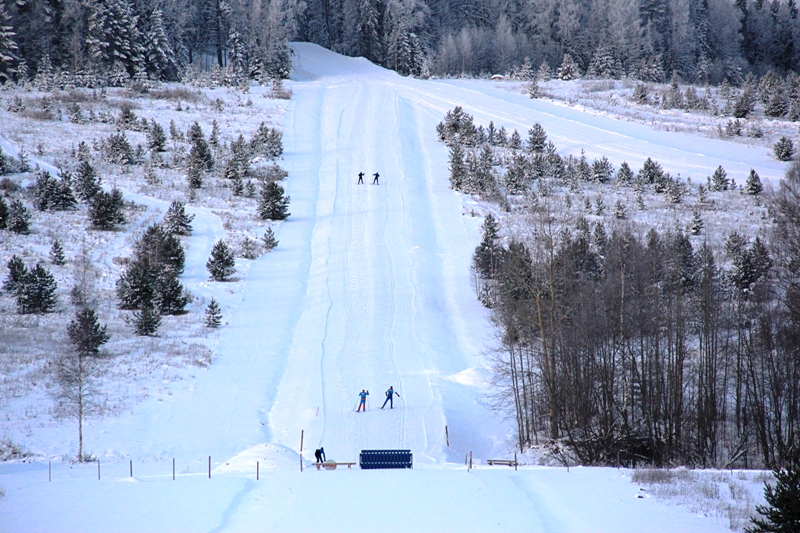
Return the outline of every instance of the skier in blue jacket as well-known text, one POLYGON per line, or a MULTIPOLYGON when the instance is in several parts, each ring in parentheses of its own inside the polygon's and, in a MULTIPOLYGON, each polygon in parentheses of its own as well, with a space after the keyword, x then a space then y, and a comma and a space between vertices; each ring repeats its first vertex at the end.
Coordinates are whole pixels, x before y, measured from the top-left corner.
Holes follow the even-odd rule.
POLYGON ((394 408, 393 407, 393 395, 396 394, 400 396, 397 392, 393 390, 393 386, 390 386, 388 390, 386 392, 386 399, 382 407, 380 408, 383 409, 388 401, 389 404, 390 402, 390 409, 394 408))
POLYGON ((363 409, 365 413, 366 409, 366 399, 369 394, 369 392, 363 389, 361 393, 359 393, 360 398, 360 402, 358 407, 357 412, 359 412, 363 409))

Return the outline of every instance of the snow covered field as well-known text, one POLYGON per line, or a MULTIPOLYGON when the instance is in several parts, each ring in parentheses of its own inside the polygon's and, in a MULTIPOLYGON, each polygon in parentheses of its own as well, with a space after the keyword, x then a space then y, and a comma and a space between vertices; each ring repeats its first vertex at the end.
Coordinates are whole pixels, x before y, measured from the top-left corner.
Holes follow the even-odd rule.
MULTIPOLYGON (((214 297, 224 305, 226 326, 208 340, 195 331, 188 336, 214 353, 212 364, 178 372, 181 379, 150 377, 149 392, 112 415, 88 421, 85 430, 86 447, 100 459, 103 479, 97 480, 97 466, 61 463, 76 450, 74 422, 51 422, 42 407, 37 420, 22 425, 30 399, 4 399, 0 433, 34 453, 35 463, 0 463, 0 531, 379 531, 724 531, 741 525, 707 510, 664 502, 630 481, 629 471, 604 468, 478 467, 468 473, 463 459, 470 451, 479 462, 513 455, 512 425, 483 406, 484 351, 492 344, 492 330, 471 286, 469 266, 482 219, 482 205, 448 189, 447 150, 437 141, 435 127, 449 109, 461 104, 482 125, 490 122, 524 132, 535 122, 541 123, 561 153, 609 158, 616 166, 626 159, 635 170, 650 156, 668 171, 704 179, 720 164, 741 184, 752 167, 766 180, 778 181, 786 166, 774 160, 768 148, 655 129, 512 93, 490 82, 471 80, 424 81, 403 78, 360 59, 345 58, 312 45, 296 44, 291 100, 283 104, 284 158, 291 217, 276 228, 279 249, 241 266, 236 283, 208 283, 204 267, 213 241, 226 233, 220 211, 237 207, 196 203, 195 234, 188 240, 187 267, 182 280, 199 299, 214 297), (414 452, 413 471, 299 470, 300 432, 304 434, 305 463, 320 444, 337 461, 357 461, 360 449, 403 448, 414 452), (378 409, 390 384, 401 394, 393 410, 378 409), (370 389, 370 410, 356 414, 357 392, 370 389), (364 186, 356 183, 359 170, 367 175, 364 186), (48 482, 48 459, 53 459, 52 482, 48 482), (176 458, 177 480, 172 480, 172 458, 176 458), (380 185, 371 185, 374 172, 380 173, 380 185)), ((148 208, 131 225, 139 225, 166 207, 164 192, 126 189, 126 197, 148 208)), ((228 125, 234 130, 259 122, 259 112, 274 113, 274 103, 254 96, 251 114, 228 125)), ((721 504, 744 505, 724 481, 715 481, 721 504)), ((742 489, 757 496, 761 485, 747 474, 742 489)), ((173 325, 177 332, 193 329, 187 322, 173 325)), ((3 126, 0 135, 7 139, 17 134, 3 126)), ((251 219, 252 232, 264 230, 251 219)), ((196 318, 203 306, 190 307, 196 318)), ((160 120, 173 116, 164 108, 160 120)))

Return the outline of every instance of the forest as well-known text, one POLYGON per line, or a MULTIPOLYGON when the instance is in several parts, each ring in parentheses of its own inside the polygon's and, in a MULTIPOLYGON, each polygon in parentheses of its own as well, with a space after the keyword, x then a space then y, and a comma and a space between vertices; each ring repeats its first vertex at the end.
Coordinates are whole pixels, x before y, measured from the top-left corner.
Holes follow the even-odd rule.
POLYGON ((660 83, 675 74, 685 82, 718 84, 725 80, 738 86, 749 72, 759 77, 772 69, 782 75, 797 70, 800 63, 800 28, 796 0, 542 0, 531 2, 519 0, 237 0, 0 0, 0 81, 29 79, 44 69, 68 72, 76 85, 119 83, 137 75, 164 80, 179 80, 189 67, 224 70, 232 84, 245 79, 263 80, 288 76, 290 65, 289 39, 313 42, 346 55, 363 57, 407 76, 512 74, 524 68, 546 66, 554 70, 566 60, 574 61, 580 74, 612 78, 628 77, 660 83))

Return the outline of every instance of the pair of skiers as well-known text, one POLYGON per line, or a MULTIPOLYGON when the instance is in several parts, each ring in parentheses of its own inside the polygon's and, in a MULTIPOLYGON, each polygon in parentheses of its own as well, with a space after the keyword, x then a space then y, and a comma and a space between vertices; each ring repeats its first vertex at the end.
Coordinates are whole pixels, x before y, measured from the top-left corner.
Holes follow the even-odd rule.
MULTIPOLYGON (((378 185, 379 183, 379 173, 376 172, 373 176, 374 177, 372 185, 373 184, 378 185)), ((359 178, 357 184, 362 184, 364 183, 363 178, 364 174, 363 172, 359 172, 358 177, 359 178)))
MULTIPOLYGON (((395 394, 399 397, 400 396, 398 392, 394 391, 393 386, 389 386, 391 387, 386 391, 386 398, 383 405, 381 409, 385 408, 386 403, 390 403, 390 409, 393 409, 393 397, 395 394)), ((368 390, 362 389, 362 393, 359 393, 360 401, 356 412, 366 411, 366 399, 369 394, 368 390)))

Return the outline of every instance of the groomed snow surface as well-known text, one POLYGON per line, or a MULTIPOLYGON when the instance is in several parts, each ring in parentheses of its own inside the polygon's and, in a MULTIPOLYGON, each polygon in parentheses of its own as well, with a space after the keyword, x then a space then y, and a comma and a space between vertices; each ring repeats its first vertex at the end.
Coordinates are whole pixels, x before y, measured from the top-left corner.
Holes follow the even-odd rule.
POLYGON ((657 500, 630 482, 630 472, 608 468, 488 467, 484 460, 513 456, 513 425, 482 405, 485 351, 493 341, 486 313, 475 298, 469 275, 470 257, 479 238, 480 218, 466 215, 475 204, 448 188, 447 151, 436 139, 435 127, 447 110, 461 104, 480 124, 496 123, 525 132, 535 121, 542 124, 561 152, 608 157, 616 165, 626 160, 636 169, 650 156, 672 172, 705 177, 720 164, 741 183, 752 166, 766 179, 778 180, 785 168, 764 149, 650 128, 524 97, 483 82, 409 80, 359 59, 346 58, 312 45, 294 44, 295 66, 283 127, 291 218, 278 227, 279 249, 256 260, 236 285, 201 283, 203 265, 219 223, 209 211, 190 242, 186 283, 206 296, 240 290, 239 306, 228 312, 214 363, 192 380, 171 384, 170 394, 148 398, 120 416, 87 421, 85 428, 86 447, 100 458, 100 481, 97 464, 77 464, 36 462, 0 464, 0 532, 354 531, 565 532, 728 531, 728 521, 657 500), (309 461, 319 445, 336 461, 357 461, 361 449, 396 448, 413 450, 414 470, 315 470, 309 461), (393 410, 379 408, 390 384, 400 393, 393 410), (370 390, 369 411, 355 413, 360 390, 370 390), (300 473, 300 432, 304 433, 305 471, 300 473), (463 459, 470 451, 478 464, 469 473, 463 459), (366 173, 364 186, 355 183, 359 171, 366 173), (372 185, 374 172, 380 173, 380 185, 372 185))

